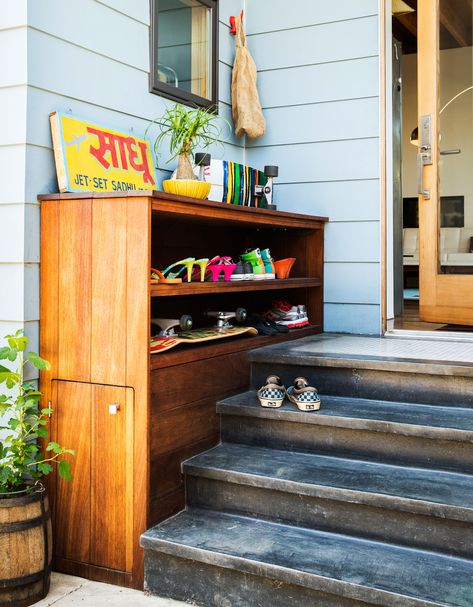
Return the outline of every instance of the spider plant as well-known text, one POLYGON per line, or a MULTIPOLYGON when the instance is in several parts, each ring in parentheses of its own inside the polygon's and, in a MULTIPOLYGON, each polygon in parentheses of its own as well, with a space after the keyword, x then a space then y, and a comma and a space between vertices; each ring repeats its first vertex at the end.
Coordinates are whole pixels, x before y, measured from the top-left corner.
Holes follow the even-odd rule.
POLYGON ((162 117, 153 121, 147 130, 154 124, 157 124, 160 131, 154 142, 154 148, 156 156, 163 141, 169 137, 169 145, 170 157, 168 162, 178 158, 178 165, 175 179, 182 179, 191 180, 196 179, 191 162, 194 152, 197 148, 204 149, 219 140, 221 134, 221 130, 215 108, 187 108, 177 103, 172 107, 166 109, 162 117))

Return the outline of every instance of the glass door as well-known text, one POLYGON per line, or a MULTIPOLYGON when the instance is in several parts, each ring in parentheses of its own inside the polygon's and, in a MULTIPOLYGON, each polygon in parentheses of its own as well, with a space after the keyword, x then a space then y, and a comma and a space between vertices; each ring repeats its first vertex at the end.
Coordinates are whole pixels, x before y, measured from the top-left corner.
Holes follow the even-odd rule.
POLYGON ((473 48, 472 44, 473 18, 472 2, 468 0, 418 0, 418 157, 420 320, 462 325, 473 325, 473 48))

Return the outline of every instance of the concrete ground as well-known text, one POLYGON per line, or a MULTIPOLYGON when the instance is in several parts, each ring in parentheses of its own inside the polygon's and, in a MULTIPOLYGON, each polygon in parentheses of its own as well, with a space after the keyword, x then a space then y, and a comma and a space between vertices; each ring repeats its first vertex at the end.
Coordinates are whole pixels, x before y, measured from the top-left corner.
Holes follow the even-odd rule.
POLYGON ((35 603, 35 607, 71 607, 76 606, 89 607, 183 607, 187 604, 177 601, 146 596, 143 592, 102 583, 90 581, 85 579, 53 572, 51 576, 51 587, 48 596, 42 601, 35 603))

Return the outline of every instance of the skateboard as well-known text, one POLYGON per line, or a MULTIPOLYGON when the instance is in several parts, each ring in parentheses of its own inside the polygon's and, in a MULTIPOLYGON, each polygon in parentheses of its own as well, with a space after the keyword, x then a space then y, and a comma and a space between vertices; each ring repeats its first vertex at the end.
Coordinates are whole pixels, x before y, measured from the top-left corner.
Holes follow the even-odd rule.
POLYGON ((258 333, 256 329, 252 327, 236 326, 232 326, 224 328, 211 327, 200 329, 195 329, 181 332, 175 336, 165 336, 159 335, 151 338, 150 349, 150 353, 154 354, 166 351, 181 344, 192 344, 199 343, 232 337, 245 334, 252 335, 257 335, 258 333))

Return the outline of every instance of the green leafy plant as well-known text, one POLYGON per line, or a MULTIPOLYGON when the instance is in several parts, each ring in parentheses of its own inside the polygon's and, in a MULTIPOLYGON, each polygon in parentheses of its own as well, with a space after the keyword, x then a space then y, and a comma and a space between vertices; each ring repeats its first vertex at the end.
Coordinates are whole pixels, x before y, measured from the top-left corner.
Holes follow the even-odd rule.
POLYGON ((25 381, 25 371, 28 365, 40 370, 50 369, 50 364, 34 352, 25 352, 29 339, 19 330, 13 335, 6 335, 7 346, 0 348, 0 360, 9 361, 12 368, 0 364, 0 383, 5 385, 9 394, 0 394, 0 416, 4 416, 6 425, 0 426, 0 494, 27 489, 37 480, 53 471, 53 464, 57 464, 59 476, 71 480, 70 463, 63 458, 64 454, 74 455, 74 451, 61 447, 57 442, 48 442, 47 418, 53 413, 51 408, 40 408, 41 392, 37 390, 34 382, 25 381), (44 450, 40 449, 39 440, 44 441, 45 446, 44 450))
POLYGON ((196 179, 190 159, 197 148, 204 149, 219 140, 221 133, 219 118, 214 109, 200 108, 187 108, 179 104, 165 110, 162 117, 153 121, 146 131, 154 124, 158 125, 160 132, 154 143, 154 149, 157 156, 163 140, 169 138, 170 162, 178 157, 178 163, 176 179, 196 179))

